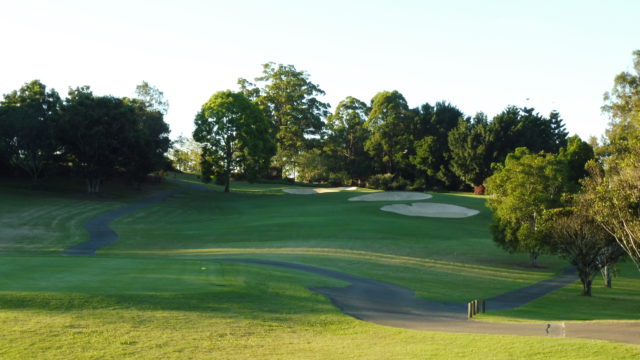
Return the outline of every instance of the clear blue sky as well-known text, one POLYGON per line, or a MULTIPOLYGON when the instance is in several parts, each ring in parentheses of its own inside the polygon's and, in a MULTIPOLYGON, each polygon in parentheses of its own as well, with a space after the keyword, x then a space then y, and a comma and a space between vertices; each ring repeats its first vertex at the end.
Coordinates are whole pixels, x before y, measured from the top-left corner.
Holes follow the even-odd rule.
POLYGON ((377 91, 398 89, 412 106, 444 100, 456 105, 468 115, 482 110, 491 117, 510 104, 533 107, 545 114, 554 109, 559 110, 570 132, 585 137, 603 134, 609 120, 600 111, 603 93, 611 88, 615 74, 632 68, 631 51, 640 48, 640 1, 401 1, 207 1, 65 0, 49 1, 17 0, 0 2, 0 32, 2 39, 0 62, 0 93, 6 93, 33 79, 39 79, 65 96, 69 86, 90 85, 96 94, 132 96, 136 85, 145 80, 162 90, 171 106, 167 117, 173 136, 191 133, 193 119, 202 104, 216 91, 236 88, 237 77, 252 79, 260 74, 261 64, 270 61, 293 65, 306 72, 328 95, 323 99, 333 106, 347 96, 354 96, 368 102, 377 91))

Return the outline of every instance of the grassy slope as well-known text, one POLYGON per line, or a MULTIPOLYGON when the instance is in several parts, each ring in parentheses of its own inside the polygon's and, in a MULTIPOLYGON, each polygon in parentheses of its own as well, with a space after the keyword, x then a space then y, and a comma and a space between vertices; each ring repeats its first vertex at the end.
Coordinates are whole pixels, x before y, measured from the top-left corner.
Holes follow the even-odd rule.
POLYGON ((0 179, 0 252, 57 252, 87 239, 87 235, 82 226, 86 220, 97 215, 126 205, 159 190, 176 186, 169 183, 146 186, 143 191, 131 190, 116 182, 105 188, 100 197, 89 196, 83 193, 82 184, 71 184, 54 180, 47 183, 45 189, 34 190, 18 181, 11 181, 0 179))
MULTIPOLYGON (((266 267, 218 263, 206 260, 214 255, 275 258, 318 264, 414 287, 422 296, 445 300, 459 300, 471 293, 494 293, 545 277, 564 264, 549 257, 549 269, 534 273, 518 266, 526 262, 525 257, 507 255, 492 245, 486 230, 486 212, 465 222, 444 220, 452 226, 445 228, 427 219, 407 218, 378 211, 377 203, 346 203, 347 194, 322 194, 320 198, 282 195, 278 185, 241 185, 243 192, 234 194, 196 193, 181 195, 119 221, 114 225, 124 238, 107 252, 118 257, 80 258, 53 256, 4 256, 0 262, 0 327, 6 330, 0 340, 0 358, 33 358, 44 353, 50 358, 368 358, 611 358, 632 358, 640 355, 638 347, 582 340, 444 334, 401 330, 364 323, 338 313, 325 298, 305 289, 310 286, 342 285, 336 281, 307 274, 266 267)), ((15 237, 11 241, 3 240, 6 249, 20 250, 22 241, 30 241, 32 247, 49 250, 67 247, 67 235, 80 239, 80 218, 75 226, 61 226, 75 217, 90 217, 83 210, 55 223, 54 219, 70 209, 90 205, 107 210, 130 201, 130 197, 109 200, 7 190, 0 205, 1 230, 37 224, 56 239, 15 237), (7 215, 29 212, 33 205, 54 207, 38 216, 7 221, 7 215)), ((637 304, 640 285, 637 276, 620 278, 612 292, 623 310, 615 314, 597 310, 591 313, 604 318, 626 318, 635 313, 627 304, 637 304)), ((537 319, 562 316, 556 305, 577 297, 564 289, 541 300, 553 299, 551 303, 534 303, 508 316, 537 319)), ((437 195, 435 199, 482 209, 481 202, 472 197, 437 195)), ((585 298, 579 309, 597 309, 585 298)), ((596 288, 596 302, 604 295, 596 288)))
POLYGON ((246 265, 174 259, 79 258, 47 256, 3 258, 0 272, 11 276, 0 279, 0 326, 4 329, 0 341, 0 357, 4 359, 19 358, 26 359, 46 357, 50 359, 117 359, 121 358, 214 359, 330 359, 449 358, 502 359, 523 358, 542 359, 607 358, 630 359, 640 356, 640 349, 636 346, 585 340, 451 334, 401 330, 365 323, 340 314, 325 298, 306 289, 311 286, 341 286, 339 282, 321 277, 290 271, 246 265))

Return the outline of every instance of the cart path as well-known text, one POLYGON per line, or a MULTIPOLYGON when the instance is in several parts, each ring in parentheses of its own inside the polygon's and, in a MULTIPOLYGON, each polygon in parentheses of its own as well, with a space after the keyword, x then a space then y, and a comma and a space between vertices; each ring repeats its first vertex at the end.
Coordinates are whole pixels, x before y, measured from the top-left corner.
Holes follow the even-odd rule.
MULTIPOLYGON (((551 323, 498 323, 470 320, 466 318, 467 304, 440 302, 416 298, 414 291, 404 287, 314 266, 266 260, 248 259, 225 259, 215 258, 214 261, 234 262, 270 266, 274 266, 316 274, 348 282, 350 285, 341 288, 331 287, 319 287, 309 289, 326 296, 344 313, 361 320, 382 325, 410 329, 462 333, 495 334, 529 336, 570 337, 595 339, 640 344, 640 321, 614 321, 551 323)), ((96 256, 96 251, 117 241, 119 236, 108 226, 111 222, 123 216, 155 204, 175 194, 187 191, 209 189, 204 185, 175 180, 184 186, 182 188, 157 193, 139 202, 98 216, 87 221, 84 225, 89 234, 89 240, 65 250, 64 254, 76 256, 96 256)), ((487 300, 487 310, 503 310, 514 309, 578 280, 574 271, 568 268, 561 275, 487 300)))
POLYGON ((89 235, 89 240, 64 250, 64 254, 68 255, 83 256, 96 256, 96 251, 114 243, 118 240, 118 234, 109 226, 111 222, 121 217, 137 211, 155 204, 173 195, 187 191, 198 190, 204 190, 208 188, 200 184, 168 179, 170 181, 179 182, 182 186, 181 188, 169 190, 157 193, 138 202, 97 216, 88 220, 84 225, 89 235))
MULTIPOLYGON (((467 305, 463 303, 448 303, 416 298, 414 291, 400 286, 318 267, 277 261, 250 259, 217 259, 211 260, 281 267, 329 277, 351 283, 345 287, 319 287, 309 289, 326 296, 344 313, 361 320, 378 324, 408 329, 462 333, 494 334, 528 336, 585 338, 640 344, 640 321, 557 322, 551 323, 506 323, 486 322, 467 319, 467 305)), ((487 308, 493 310, 515 309, 554 290, 561 288, 576 281, 576 275, 572 269, 566 269, 562 275, 542 281, 536 284, 506 293, 487 300, 487 308)))

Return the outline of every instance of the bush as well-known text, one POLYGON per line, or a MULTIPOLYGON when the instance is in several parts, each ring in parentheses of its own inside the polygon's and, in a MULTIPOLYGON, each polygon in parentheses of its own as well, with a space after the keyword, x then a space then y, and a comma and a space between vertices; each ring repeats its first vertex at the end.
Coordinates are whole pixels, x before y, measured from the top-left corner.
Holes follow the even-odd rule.
POLYGON ((386 174, 377 174, 370 177, 367 181, 367 187, 372 189, 383 190, 389 190, 393 181, 394 175, 388 173, 386 174))
POLYGON ((414 183, 407 186, 407 190, 412 191, 424 191, 426 188, 426 183, 424 179, 420 178, 416 180, 415 181, 414 183))
POLYGON ((399 176, 390 184, 389 188, 392 190, 405 190, 409 184, 407 180, 400 176, 399 176))
POLYGON ((330 173, 327 180, 327 181, 330 185, 334 186, 338 186, 346 184, 350 180, 348 174, 344 171, 340 171, 342 172, 330 173))

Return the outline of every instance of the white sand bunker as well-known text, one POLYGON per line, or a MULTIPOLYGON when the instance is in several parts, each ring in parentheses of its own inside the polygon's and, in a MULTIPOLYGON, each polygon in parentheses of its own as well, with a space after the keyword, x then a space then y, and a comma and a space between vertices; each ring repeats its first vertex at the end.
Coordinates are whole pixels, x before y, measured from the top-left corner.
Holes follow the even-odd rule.
POLYGON ((357 187, 336 187, 332 188, 307 188, 287 189, 283 189, 284 192, 291 194, 302 195, 306 195, 326 193, 331 193, 338 192, 346 190, 347 191, 352 191, 357 190, 357 187))
POLYGON ((381 207, 381 210, 400 214, 410 216, 437 217, 438 218, 460 218, 469 217, 478 214, 479 211, 455 205, 440 203, 413 203, 409 205, 405 204, 398 204, 388 205, 381 207))
POLYGON ((419 200, 423 200, 428 199, 432 197, 431 195, 422 193, 405 191, 391 191, 387 192, 380 192, 357 196, 355 197, 349 198, 349 201, 400 201, 419 200))

